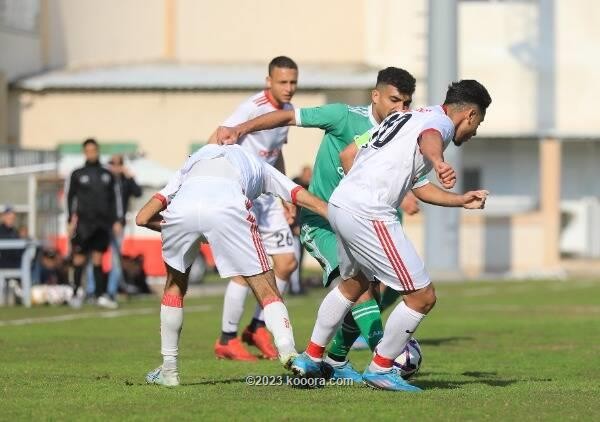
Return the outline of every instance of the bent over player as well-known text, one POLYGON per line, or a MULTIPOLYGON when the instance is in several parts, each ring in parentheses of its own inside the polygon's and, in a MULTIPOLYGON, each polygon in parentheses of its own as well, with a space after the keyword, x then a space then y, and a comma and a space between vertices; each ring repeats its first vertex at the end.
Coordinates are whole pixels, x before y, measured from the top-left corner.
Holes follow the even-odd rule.
POLYGON ((292 370, 297 373, 310 376, 322 373, 324 350, 348 311, 375 278, 387 286, 403 293, 403 301, 398 304, 388 318, 381 341, 376 347, 372 361, 363 373, 363 381, 371 386, 388 390, 417 391, 421 389, 407 383, 393 368, 393 364, 422 320, 435 304, 436 296, 423 262, 404 233, 395 210, 410 189, 421 201, 436 205, 472 209, 483 208, 487 191, 473 191, 460 195, 445 191, 432 183, 424 184, 418 180, 433 168, 444 188, 452 188, 457 180, 454 171, 444 160, 443 151, 452 140, 458 146, 470 140, 483 120, 491 99, 484 86, 473 80, 463 80, 450 85, 443 105, 390 115, 377 127, 372 129, 341 153, 342 165, 348 172, 331 196, 329 204, 329 221, 337 235, 340 273, 343 281, 327 295, 320 306, 310 342, 305 352, 293 359, 292 370), (358 146, 361 140, 365 141, 360 150, 358 146))
POLYGON ((167 270, 167 278, 161 305, 161 350, 164 364, 146 375, 147 382, 171 386, 179 385, 177 364, 178 344, 183 322, 183 298, 187 290, 189 269, 197 253, 200 242, 210 242, 219 274, 222 278, 241 276, 250 287, 264 311, 266 325, 273 335, 281 362, 287 366, 296 353, 292 329, 287 310, 281 299, 251 208, 251 200, 264 193, 276 194, 285 200, 313 210, 320 215, 326 216, 327 204, 296 184, 272 167, 262 162, 236 145, 227 146, 207 145, 191 155, 172 180, 141 209, 136 218, 136 224, 160 231, 162 236, 162 254, 167 270))

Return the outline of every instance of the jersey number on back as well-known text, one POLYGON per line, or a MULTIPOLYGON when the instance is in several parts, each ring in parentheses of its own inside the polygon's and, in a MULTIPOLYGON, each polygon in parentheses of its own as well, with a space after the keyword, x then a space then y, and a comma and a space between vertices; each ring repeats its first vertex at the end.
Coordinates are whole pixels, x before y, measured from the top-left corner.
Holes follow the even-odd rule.
POLYGON ((375 149, 379 149, 391 141, 400 130, 412 116, 410 113, 402 114, 397 113, 390 116, 382 122, 381 126, 373 133, 369 146, 375 149))

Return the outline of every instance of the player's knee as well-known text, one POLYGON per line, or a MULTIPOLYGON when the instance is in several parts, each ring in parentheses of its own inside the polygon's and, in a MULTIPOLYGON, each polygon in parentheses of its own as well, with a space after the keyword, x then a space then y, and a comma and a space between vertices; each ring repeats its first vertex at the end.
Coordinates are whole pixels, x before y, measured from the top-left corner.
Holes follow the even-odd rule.
POLYGON ((278 277, 285 280, 288 280, 292 273, 297 269, 298 263, 296 259, 292 253, 288 255, 281 256, 276 259, 274 267, 275 272, 278 277))
POLYGON ((424 289, 420 298, 421 306, 421 313, 426 314, 432 310, 435 305, 437 300, 437 296, 436 295, 435 290, 432 285, 430 285, 424 289))

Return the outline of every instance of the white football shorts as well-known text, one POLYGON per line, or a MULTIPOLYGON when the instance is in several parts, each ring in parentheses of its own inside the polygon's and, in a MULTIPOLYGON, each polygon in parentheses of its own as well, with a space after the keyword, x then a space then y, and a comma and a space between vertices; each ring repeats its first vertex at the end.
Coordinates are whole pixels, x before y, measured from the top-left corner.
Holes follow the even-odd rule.
POLYGON ((238 275, 250 276, 262 273, 272 269, 258 230, 255 217, 250 211, 251 203, 243 193, 240 185, 237 181, 220 177, 197 177, 185 182, 162 215, 165 220, 161 223, 162 247, 163 260, 170 266, 183 273, 190 267, 199 253, 199 242, 209 242, 219 274, 223 279, 238 275))
POLYGON ((406 237, 399 220, 384 221, 370 220, 353 215, 348 211, 329 203, 328 212, 329 220, 337 236, 340 275, 344 280, 353 277, 360 271, 370 280, 376 279, 395 290, 409 292, 423 288, 430 284, 430 279, 422 260, 418 255, 411 242, 406 237))
POLYGON ((293 235, 285 217, 283 207, 279 199, 272 195, 264 194, 252 201, 252 210, 256 216, 259 230, 266 250, 269 255, 274 255, 290 253, 294 253, 293 235))

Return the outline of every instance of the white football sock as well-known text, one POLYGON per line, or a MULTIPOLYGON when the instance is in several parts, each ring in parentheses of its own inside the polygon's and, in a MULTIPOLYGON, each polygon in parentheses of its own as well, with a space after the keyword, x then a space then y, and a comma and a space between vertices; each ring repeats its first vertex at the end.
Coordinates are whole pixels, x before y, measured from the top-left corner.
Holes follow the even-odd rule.
POLYGON ((347 299, 341 292, 338 286, 330 291, 324 299, 319 308, 316 322, 312 333, 311 340, 312 343, 320 346, 326 346, 331 340, 343 321, 345 316, 354 303, 347 299))
POLYGON ((165 294, 162 299, 160 316, 161 326, 161 353, 163 356, 163 367, 170 368, 177 368, 178 345, 183 323, 183 297, 176 295, 165 294))
POLYGON ((275 345, 279 353, 280 357, 285 357, 296 353, 293 331, 286 306, 280 301, 274 301, 264 306, 265 323, 267 328, 272 334, 275 345))
MULTIPOLYGON (((403 302, 398 304, 390 315, 386 323, 383 337, 376 349, 377 354, 388 359, 394 360, 401 354, 413 334, 416 330, 425 315, 418 312, 410 308, 403 302)), ((370 369, 376 371, 387 370, 375 362, 371 362, 370 369)))
POLYGON ((228 333, 237 332, 240 320, 244 310, 244 304, 249 291, 250 290, 248 286, 239 284, 231 280, 230 280, 227 287, 224 298, 222 321, 222 331, 228 333))
MULTIPOLYGON (((277 277, 275 277, 278 290, 281 296, 283 297, 286 291, 289 284, 288 282, 281 279, 277 277)), ((263 307, 259 304, 257 304, 253 318, 258 320, 261 321, 265 321, 264 316, 263 307)))

